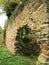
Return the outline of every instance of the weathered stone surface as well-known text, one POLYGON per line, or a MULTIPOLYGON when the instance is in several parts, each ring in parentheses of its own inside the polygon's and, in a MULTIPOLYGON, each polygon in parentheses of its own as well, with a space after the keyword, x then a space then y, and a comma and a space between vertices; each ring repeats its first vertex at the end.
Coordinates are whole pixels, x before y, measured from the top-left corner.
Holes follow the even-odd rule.
MULTIPOLYGON (((42 23, 46 21, 47 21, 46 8, 41 0, 36 0, 38 1, 34 0, 36 1, 30 0, 29 0, 25 6, 24 7, 23 11, 14 18, 16 19, 12 21, 8 26, 6 32, 6 44, 10 52, 14 53, 15 51, 14 46, 15 40, 16 34, 17 36, 17 30, 20 28, 18 27, 23 27, 23 25, 28 24, 29 27, 33 30, 39 30, 42 23)), ((39 34, 40 36, 40 31, 39 34)), ((38 32, 37 33, 38 35, 38 32)))
MULTIPOLYGON (((37 38, 38 41, 40 41, 43 45, 45 42, 43 43, 43 42, 41 42, 41 41, 45 41, 49 39, 47 37, 43 37, 43 35, 45 35, 48 34, 48 24, 45 24, 45 22, 48 22, 49 21, 48 13, 49 13, 48 8, 49 8, 47 4, 48 2, 45 4, 45 1, 44 0, 29 0, 25 3, 25 5, 23 9, 22 12, 19 12, 19 14, 17 16, 15 16, 15 18, 11 20, 12 22, 10 24, 9 23, 7 29, 6 29, 6 45, 9 51, 12 53, 15 54, 15 48, 14 47, 15 46, 15 39, 17 35, 17 31, 20 27, 23 27, 24 25, 28 24, 28 26, 33 30, 36 30, 37 32, 36 33, 39 36, 37 38), (45 39, 47 39, 45 40, 45 39)), ((41 53, 38 60, 38 64, 37 65, 45 65, 45 64, 43 64, 43 62, 47 62, 46 60, 47 60, 47 58, 45 58, 45 55, 47 56, 47 55, 49 55, 49 48, 48 51, 47 50, 45 50, 45 47, 42 47, 45 51, 43 52, 43 49, 41 53), (47 52, 47 54, 45 54, 47 52), (44 54, 42 55, 42 53, 44 54), (39 61, 39 60, 41 60, 39 61), (43 55, 44 55, 44 56, 43 55), (43 60, 43 61, 42 60, 43 60), (42 62, 41 62, 42 61, 42 62)), ((49 64, 46 64, 46 65, 49 65, 49 64)), ((47 47, 48 45, 46 46, 47 47)), ((17 42, 17 41, 16 41, 17 42)), ((48 43, 47 43, 48 44, 48 43)), ((17 50, 17 49, 16 49, 17 50)), ((49 60, 48 61, 49 61, 49 60)))

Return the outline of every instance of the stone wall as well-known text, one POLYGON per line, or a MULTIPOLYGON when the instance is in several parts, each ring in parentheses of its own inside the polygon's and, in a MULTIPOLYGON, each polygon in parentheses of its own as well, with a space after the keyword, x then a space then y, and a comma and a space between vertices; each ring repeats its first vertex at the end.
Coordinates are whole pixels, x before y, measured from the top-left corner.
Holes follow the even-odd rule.
POLYGON ((43 33, 41 39, 41 43, 42 43, 40 47, 41 47, 41 52, 38 58, 38 60, 37 65, 49 65, 49 28, 48 30, 49 26, 49 2, 48 4, 49 0, 44 0, 46 1, 43 0, 44 3, 46 7, 47 20, 47 21, 44 22, 41 28, 41 29, 43 33), (45 31, 44 32, 44 30, 45 30, 45 31))
POLYGON ((32 30, 36 30, 37 32, 36 33, 38 36, 37 40, 40 41, 38 40, 42 41, 41 40, 46 38, 44 37, 43 39, 43 34, 47 34, 47 30, 46 32, 47 29, 47 25, 44 24, 43 26, 43 23, 48 21, 47 16, 46 10, 47 12, 45 4, 41 1, 43 0, 27 0, 29 1, 25 2, 25 5, 21 13, 20 11, 19 14, 17 16, 16 15, 14 19, 11 19, 13 20, 9 23, 11 24, 8 24, 8 26, 6 30, 6 45, 10 53, 11 52, 13 54, 15 54, 15 47, 14 49, 15 46, 14 45, 16 41, 15 40, 17 33, 17 29, 18 31, 19 27, 21 27, 26 24, 28 24, 28 25, 32 30), (45 25, 46 27, 46 28, 44 27, 45 25))

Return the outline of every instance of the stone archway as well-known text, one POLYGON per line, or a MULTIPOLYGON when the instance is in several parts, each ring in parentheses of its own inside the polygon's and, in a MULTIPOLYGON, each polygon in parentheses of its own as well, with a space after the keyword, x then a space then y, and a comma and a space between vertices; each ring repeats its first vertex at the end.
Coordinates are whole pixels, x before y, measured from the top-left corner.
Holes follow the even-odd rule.
MULTIPOLYGON (((7 44, 7 46, 10 52, 15 53, 14 44, 15 44, 15 35, 17 34, 15 33, 17 29, 17 31, 20 26, 23 26, 23 25, 28 23, 30 27, 33 28, 34 30, 37 30, 39 36, 41 32, 42 33, 42 35, 40 36, 40 38, 44 37, 42 40, 42 41, 44 41, 43 39, 46 38, 44 36, 46 36, 45 33, 47 34, 47 32, 44 32, 47 31, 48 28, 45 28, 46 27, 46 25, 42 24, 46 22, 49 23, 48 21, 49 21, 49 5, 46 4, 44 5, 45 1, 48 1, 48 0, 43 0, 44 2, 42 2, 42 0, 27 0, 28 2, 27 2, 29 4, 25 5, 24 10, 20 13, 20 11, 19 10, 20 8, 18 10, 16 9, 15 13, 17 11, 19 11, 19 12, 16 13, 20 13, 20 14, 17 15, 17 16, 14 14, 16 17, 13 18, 12 20, 9 21, 12 21, 12 24, 10 25, 9 23, 9 26, 7 27, 7 30, 6 30, 6 44, 7 44), (41 26, 43 26, 42 28, 44 27, 44 30, 41 30, 41 26), (32 26, 33 22, 36 24, 34 26, 32 26), (15 21, 15 24, 14 24, 14 21, 15 21), (13 32, 14 30, 15 32, 13 32), (28 5, 30 5, 28 6, 28 5), (35 5, 33 6, 33 5, 35 5), (45 7, 45 6, 47 6, 45 7), (46 11, 46 10, 48 10, 46 11), (30 19, 31 18, 31 20, 30 19), (35 3, 35 4, 34 4, 35 3), (48 15, 48 16, 47 16, 48 15), (12 26, 11 25, 12 25, 12 26), (45 26, 45 27, 44 26, 45 26), (39 30, 40 29, 40 30, 39 30), (46 30, 45 30, 46 29, 46 30), (45 30, 45 31, 44 31, 45 30), (12 33, 11 33, 12 32, 12 33), (43 34, 44 34, 44 35, 43 34)), ((40 65, 42 63, 41 60, 40 61, 37 65, 40 65)), ((44 43, 46 43, 47 44, 46 47, 49 46, 48 43, 46 41, 44 43)), ((44 47, 41 47, 44 48, 44 50, 46 49, 44 48, 45 47, 45 44, 44 47)), ((42 55, 44 54, 45 57, 45 54, 42 52, 43 54, 42 55)), ((45 2, 49 4, 48 2, 45 2)), ((46 57, 48 57, 47 54, 46 57)), ((16 41, 18 43, 18 41, 16 41)), ((43 42, 41 42, 43 44, 43 42)), ((41 54, 39 56, 41 56, 41 54)), ((16 45, 18 45, 16 44, 16 45)), ((48 54, 49 55, 49 53, 48 54)), ((40 59, 42 59, 40 58, 40 59)), ((17 50, 17 49, 16 50, 17 50)), ((46 50, 47 51, 47 50, 46 50)), ((49 50, 48 51, 49 51, 49 50)), ((42 57, 43 58, 43 57, 42 57)), ((46 59, 47 60, 47 59, 46 59)), ((39 60, 38 61, 39 61, 39 60)), ((45 62, 46 62, 46 61, 45 62)))

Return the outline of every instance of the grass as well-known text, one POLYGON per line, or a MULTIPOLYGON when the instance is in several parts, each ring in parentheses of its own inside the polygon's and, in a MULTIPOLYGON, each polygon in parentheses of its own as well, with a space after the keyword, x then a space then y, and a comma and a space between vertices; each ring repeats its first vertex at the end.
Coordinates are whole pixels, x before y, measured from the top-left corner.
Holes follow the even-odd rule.
MULTIPOLYGON (((28 57, 22 56, 18 54, 14 55, 10 54, 6 48, 6 47, 3 46, 5 45, 0 44, 0 65, 30 65, 30 63, 28 57)), ((35 58, 37 57, 33 56, 33 58, 36 62, 35 58)))

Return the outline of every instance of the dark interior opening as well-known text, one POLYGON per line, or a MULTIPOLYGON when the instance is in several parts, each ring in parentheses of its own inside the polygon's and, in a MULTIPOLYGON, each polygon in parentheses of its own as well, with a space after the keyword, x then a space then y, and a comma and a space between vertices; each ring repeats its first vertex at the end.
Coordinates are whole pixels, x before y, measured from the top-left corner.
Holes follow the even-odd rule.
POLYGON ((18 29, 16 40, 21 41, 24 43, 28 43, 31 42, 32 37, 31 30, 28 26, 27 24, 25 25, 21 28, 18 29))
POLYGON ((16 34, 17 34, 15 41, 16 39, 15 47, 17 48, 14 48, 18 50, 17 52, 16 50, 16 54, 18 51, 18 53, 29 56, 29 55, 33 54, 38 55, 39 53, 39 49, 40 51, 39 45, 37 41, 36 32, 35 30, 31 30, 29 26, 27 24, 25 25, 22 27, 21 27, 18 29, 16 34), (18 42, 17 43, 17 41, 18 41, 18 42))

